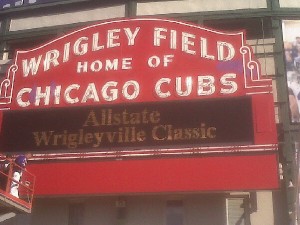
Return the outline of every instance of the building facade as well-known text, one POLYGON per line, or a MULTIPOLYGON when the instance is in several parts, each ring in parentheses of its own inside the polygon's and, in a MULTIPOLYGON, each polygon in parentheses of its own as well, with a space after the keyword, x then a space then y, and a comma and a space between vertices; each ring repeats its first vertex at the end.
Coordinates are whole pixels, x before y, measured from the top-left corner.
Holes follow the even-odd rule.
MULTIPOLYGON (((297 53, 292 50, 298 36, 300 4, 295 0, 272 0, 220 1, 216 2, 200 0, 168 1, 132 1, 128 0, 104 1, 79 0, 57 1, 32 1, 2 1, 0 7, 1 35, 0 33, 1 65, 0 72, 4 80, 11 65, 22 57, 21 53, 16 58, 16 50, 25 51, 39 47, 40 55, 45 54, 48 59, 48 66, 44 63, 44 72, 56 64, 64 64, 55 60, 55 50, 47 48, 53 40, 64 40, 64 62, 72 58, 66 51, 77 39, 71 35, 82 28, 81 38, 90 35, 93 39, 92 45, 101 48, 100 44, 96 46, 95 41, 96 35, 89 29, 115 21, 134 19, 173 21, 194 26, 199 26, 217 32, 227 32, 232 33, 245 32, 245 43, 250 46, 260 66, 261 76, 272 81, 272 90, 266 90, 272 97, 272 109, 269 113, 268 101, 261 95, 250 103, 260 108, 255 111, 259 116, 248 124, 236 117, 229 123, 241 125, 237 128, 242 134, 244 128, 252 124, 256 130, 262 129, 262 136, 254 132, 254 139, 263 144, 271 144, 276 147, 260 147, 264 150, 251 147, 251 152, 237 150, 226 155, 217 151, 213 154, 192 154, 191 148, 188 156, 183 154, 184 147, 179 147, 181 153, 174 156, 166 155, 162 151, 152 152, 150 158, 145 154, 139 159, 121 152, 128 146, 112 146, 122 151, 115 150, 113 157, 103 156, 102 150, 90 152, 89 148, 73 151, 72 146, 68 152, 63 144, 64 133, 58 134, 53 142, 52 147, 33 151, 33 156, 29 161, 28 170, 37 176, 35 197, 31 214, 18 214, 2 223, 10 225, 91 225, 95 224, 146 225, 236 225, 269 225, 298 224, 298 157, 299 123, 297 113, 293 116, 292 101, 289 95, 290 88, 297 99, 298 77, 290 72, 297 71, 297 53), (276 138, 266 125, 268 120, 276 122, 276 138), (293 63, 288 64, 290 55, 293 63)), ((2 125, 2 154, 9 152, 15 154, 31 150, 24 134, 37 117, 41 121, 49 108, 34 110, 29 107, 26 114, 17 109, 11 115, 4 110, 2 125), (24 131, 13 135, 9 132, 10 126, 24 131), (19 128, 16 118, 26 122, 19 128)), ((128 48, 139 34, 137 29, 128 30, 126 26, 110 28, 123 30, 127 36, 126 43, 128 48)), ((235 143, 234 135, 228 135, 226 140, 212 146, 229 152, 230 143, 235 143)), ((71 122, 81 117, 71 110, 54 115, 72 121, 66 124, 71 127, 71 122)), ((33 129, 37 129, 64 122, 48 116, 47 122, 41 122, 41 126, 33 129)), ((95 125, 109 113, 97 120, 88 113, 84 124, 95 125)), ((91 59, 92 65, 85 69, 93 71, 100 70, 99 63, 91 59)), ((106 42, 106 46, 118 44, 118 37, 111 34, 111 43, 106 42)), ((148 142, 146 146, 129 146, 130 149, 140 148, 147 150, 153 144, 148 142)), ((131 51, 121 45, 114 54, 118 55, 123 51, 131 51)), ((155 124, 155 112, 147 118, 149 123, 155 124)), ((84 47, 76 52, 73 47, 74 55, 85 55, 84 47)), ((70 72, 64 66, 60 73, 67 77, 70 72)), ((166 33, 160 33, 158 40, 167 40, 166 33)), ((185 100, 179 100, 179 107, 194 107, 184 105, 185 100)), ((171 116, 172 112, 161 108, 161 112, 171 116)), ((124 55, 122 69, 128 68, 128 61, 124 61, 124 55)), ((227 106, 234 109, 234 103, 224 101, 227 106)), ((191 110, 182 116, 185 118, 192 117, 191 110)), ((186 40, 189 46, 193 46, 190 35, 186 40)), ((123 111, 131 106, 121 102, 123 111)), ((141 117, 146 116, 138 106, 132 107, 141 112, 141 117)), ((190 28, 177 28, 187 34, 190 28)), ((148 64, 155 66, 157 62, 156 58, 148 64)), ((238 146, 245 146, 238 136, 238 146)), ((118 73, 113 73, 113 80, 118 79, 118 73)), ((29 62, 27 67, 29 72, 33 68, 29 62)), ((238 61, 231 67, 240 67, 238 61)), ((189 52, 192 48, 187 47, 184 51, 189 52)), ((163 107, 173 109, 174 105, 167 106, 163 107)), ((149 50, 141 48, 141 53, 149 50)), ((83 63, 80 70, 85 71, 83 63)), ((125 94, 123 89, 118 95, 125 94)), ((181 116, 173 120, 182 120, 181 116)), ((126 123, 124 116, 121 123, 126 123)), ((205 135, 210 136, 207 129, 205 135)), ((133 96, 127 93, 128 98, 133 96)))

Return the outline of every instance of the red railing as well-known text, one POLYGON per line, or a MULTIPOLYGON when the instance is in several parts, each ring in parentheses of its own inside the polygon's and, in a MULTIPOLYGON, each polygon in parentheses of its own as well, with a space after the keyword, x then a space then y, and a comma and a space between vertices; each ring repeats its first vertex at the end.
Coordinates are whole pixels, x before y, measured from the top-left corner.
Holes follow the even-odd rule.
MULTIPOLYGON (((33 196, 34 194, 35 176, 25 169, 21 167, 14 163, 14 161, 10 160, 7 169, 3 170, 3 166, 0 172, 0 204, 5 205, 9 207, 14 207, 18 210, 27 212, 31 212, 33 196), (12 183, 18 186, 18 197, 11 194, 11 189, 12 183), (16 170, 21 171, 21 176, 20 181, 14 180, 13 175, 16 170)), ((5 162, 0 162, 1 164, 5 162)))

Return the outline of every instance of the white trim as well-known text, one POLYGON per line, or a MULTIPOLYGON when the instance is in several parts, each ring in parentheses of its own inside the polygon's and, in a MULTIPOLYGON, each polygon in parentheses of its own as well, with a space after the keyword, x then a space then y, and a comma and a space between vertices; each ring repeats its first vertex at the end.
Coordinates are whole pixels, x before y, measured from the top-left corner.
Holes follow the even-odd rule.
POLYGON ((89 152, 86 150, 82 150, 82 152, 78 152, 74 153, 70 152, 52 153, 36 153, 31 160, 52 160, 77 159, 110 158, 119 158, 140 157, 171 156, 169 155, 176 156, 203 155, 212 154, 223 154, 242 153, 246 153, 275 152, 279 149, 277 144, 265 144, 263 145, 249 145, 217 146, 189 147, 187 148, 172 148, 150 149, 128 150, 115 150, 107 151, 89 152))

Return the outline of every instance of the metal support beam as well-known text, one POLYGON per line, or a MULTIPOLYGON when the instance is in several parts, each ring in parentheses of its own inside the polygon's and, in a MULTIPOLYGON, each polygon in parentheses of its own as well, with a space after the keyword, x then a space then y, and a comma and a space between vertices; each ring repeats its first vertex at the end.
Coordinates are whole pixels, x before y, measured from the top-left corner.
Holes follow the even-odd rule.
POLYGON ((267 5, 269 9, 274 10, 278 10, 280 7, 279 0, 267 0, 267 5))
POLYGON ((126 17, 135 17, 137 14, 137 2, 133 0, 130 0, 126 5, 126 17))

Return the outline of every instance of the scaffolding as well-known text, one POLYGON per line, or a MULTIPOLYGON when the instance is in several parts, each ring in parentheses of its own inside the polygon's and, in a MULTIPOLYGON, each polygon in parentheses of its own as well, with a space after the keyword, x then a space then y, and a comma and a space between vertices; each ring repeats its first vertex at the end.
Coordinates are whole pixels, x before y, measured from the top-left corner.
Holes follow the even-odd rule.
MULTIPOLYGON (((0 214, 9 212, 20 213, 31 213, 33 196, 34 190, 35 180, 35 176, 29 172, 25 169, 17 165, 13 160, 5 161, 5 164, 7 164, 6 168, 2 167, 0 171, 0 214), (18 186, 18 197, 11 194, 11 188, 12 184, 18 186), (15 180, 13 177, 13 173, 17 170, 21 172, 21 177, 19 181, 15 180)), ((4 165, 3 161, 0 165, 4 165)))

